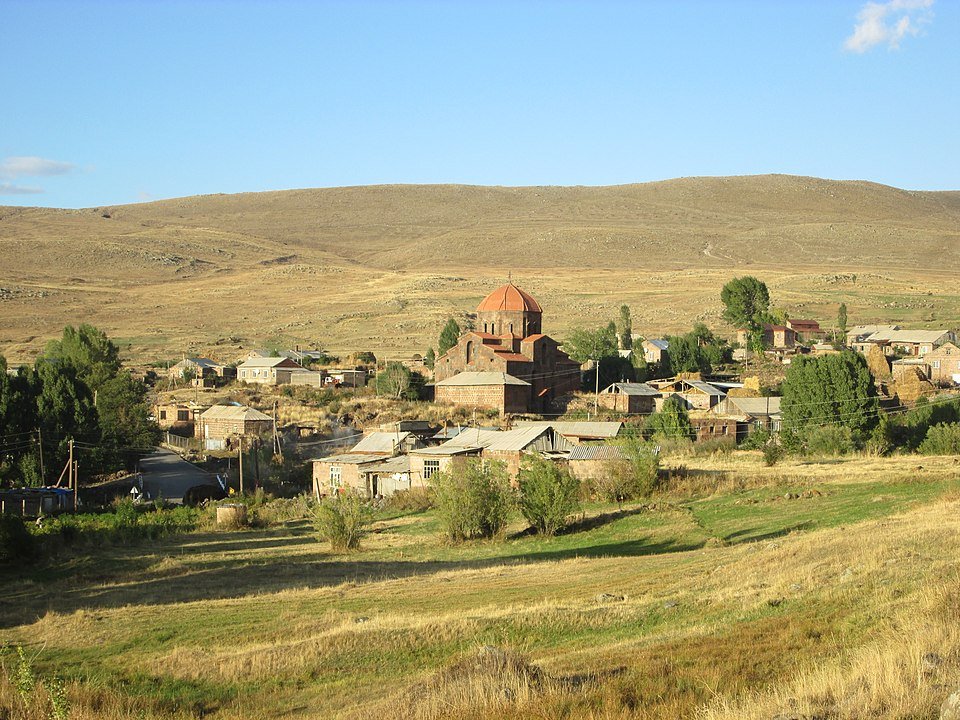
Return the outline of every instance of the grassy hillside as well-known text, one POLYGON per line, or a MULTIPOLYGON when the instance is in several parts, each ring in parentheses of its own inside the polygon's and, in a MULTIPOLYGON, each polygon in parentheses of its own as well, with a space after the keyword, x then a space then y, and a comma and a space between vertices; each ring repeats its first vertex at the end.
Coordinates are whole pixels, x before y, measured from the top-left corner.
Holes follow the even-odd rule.
POLYGON ((763 275, 773 286, 777 303, 827 321, 840 301, 847 301, 853 321, 889 319, 928 322, 955 317, 958 302, 951 276, 960 266, 960 193, 912 192, 864 182, 839 182, 787 175, 725 178, 688 178, 647 184, 606 187, 375 186, 207 196, 75 211, 0 207, 0 244, 5 262, 0 270, 0 353, 27 357, 64 324, 86 318, 125 340, 133 354, 154 357, 204 349, 236 356, 239 346, 269 342, 321 342, 335 350, 366 348, 389 353, 423 351, 448 315, 467 312, 509 273, 545 305, 547 330, 562 336, 573 325, 607 319, 623 301, 634 305, 638 331, 655 333, 686 328, 694 319, 718 320, 718 288, 730 277, 747 272, 763 275))
MULTIPOLYGON (((302 521, 264 530, 192 533, 141 545, 104 547, 0 583, 0 625, 5 643, 26 643, 38 674, 64 676, 77 717, 337 718, 656 718, 765 719, 791 711, 813 718, 927 718, 960 680, 956 558, 960 471, 952 458, 885 458, 798 462, 765 469, 756 453, 682 460, 687 469, 654 506, 591 506, 579 531, 545 540, 527 535, 450 547, 439 540, 437 521, 431 512, 384 518, 357 554, 332 555, 302 521)), ((19 702, 10 683, 0 682, 0 710, 19 702)))

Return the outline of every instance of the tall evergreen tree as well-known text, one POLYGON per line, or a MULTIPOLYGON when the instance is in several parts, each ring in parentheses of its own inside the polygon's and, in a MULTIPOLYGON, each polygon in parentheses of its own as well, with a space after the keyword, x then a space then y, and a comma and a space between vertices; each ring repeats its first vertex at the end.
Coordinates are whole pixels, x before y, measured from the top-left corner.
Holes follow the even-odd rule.
POLYGON ((792 432, 801 432, 807 429, 829 425, 846 427, 862 436, 875 426, 878 420, 879 404, 875 384, 864 357, 860 353, 846 352, 818 357, 799 356, 794 359, 782 385, 783 397, 782 403, 784 428, 792 432))
POLYGON ((624 350, 632 350, 632 323, 630 309, 628 305, 625 304, 620 306, 619 327, 620 348, 624 350))
POLYGON ((461 328, 454 318, 450 318, 444 326, 439 336, 438 349, 438 355, 442 356, 451 348, 457 345, 461 332, 461 328))

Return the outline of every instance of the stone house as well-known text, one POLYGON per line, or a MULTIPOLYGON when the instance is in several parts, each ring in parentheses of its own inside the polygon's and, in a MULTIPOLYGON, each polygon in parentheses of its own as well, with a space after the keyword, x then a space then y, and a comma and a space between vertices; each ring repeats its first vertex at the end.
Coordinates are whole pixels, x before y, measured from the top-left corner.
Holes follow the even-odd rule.
POLYGON ((688 409, 697 410, 709 410, 722 401, 726 394, 723 390, 704 381, 691 379, 675 379, 677 380, 657 381, 649 383, 660 392, 660 396, 655 398, 655 407, 657 411, 661 410, 666 399, 671 396, 675 396, 682 400, 688 409))
POLYGON ((737 418, 725 417, 710 413, 699 412, 690 413, 689 419, 695 433, 695 442, 702 442, 707 440, 726 439, 736 443, 738 435, 738 423, 737 418))
POLYGON ((429 487, 432 476, 447 469, 456 458, 473 457, 479 457, 482 451, 481 447, 468 445, 458 446, 445 444, 439 446, 427 447, 411 451, 408 456, 409 460, 409 482, 411 488, 422 487, 429 487))
POLYGON ((652 364, 662 364, 664 358, 669 356, 669 342, 665 339, 656 338, 642 341, 641 348, 646 362, 652 364))
MULTIPOLYGON (((795 348, 797 342, 797 335, 796 331, 785 325, 779 325, 765 324, 762 328, 764 346, 769 348, 782 350, 795 348)), ((749 345, 749 330, 742 328, 737 330, 737 343, 745 347, 749 345)))
POLYGON ((237 377, 242 382, 252 384, 263 384, 270 385, 289 384, 294 371, 303 372, 304 368, 291 359, 283 357, 250 357, 237 367, 237 377))
POLYGON ((906 330, 900 329, 895 326, 889 326, 878 329, 871 333, 858 333, 851 345, 854 349, 862 353, 866 354, 872 346, 879 346, 886 355, 903 355, 922 358, 931 352, 947 343, 956 343, 957 339, 953 331, 944 329, 928 330, 906 330))
POLYGON ((275 419, 255 409, 240 405, 214 405, 199 415, 195 424, 195 436, 201 439, 204 450, 230 450, 240 438, 260 437, 273 431, 275 419))
POLYGON ((168 376, 172 379, 183 379, 188 372, 195 378, 209 378, 218 377, 228 379, 236 377, 236 368, 222 364, 208 358, 185 358, 168 369, 168 376))
POLYGON ((312 460, 313 470, 312 475, 314 496, 319 497, 335 495, 346 492, 355 492, 367 498, 375 497, 377 489, 370 484, 370 470, 393 458, 390 454, 375 454, 350 452, 312 460))
POLYGON ((924 355, 924 359, 929 365, 928 377, 933 383, 941 385, 953 385, 960 384, 960 348, 952 342, 948 342, 924 355))
POLYGON ((712 412, 723 417, 736 419, 737 423, 736 437, 739 442, 749 434, 758 430, 777 432, 781 429, 782 417, 781 405, 782 397, 749 397, 727 396, 723 401, 713 408, 712 412))
POLYGON ((637 415, 648 414, 654 412, 656 399, 661 396, 661 391, 645 383, 631 383, 623 382, 611 384, 600 393, 598 400, 599 406, 618 412, 637 415))
POLYGON ((370 454, 384 454, 395 455, 405 453, 423 446, 424 444, 419 437, 411 432, 399 430, 395 432, 381 431, 374 431, 366 434, 350 451, 351 453, 370 454))
POLYGON ((576 445, 594 442, 611 440, 619 436, 623 429, 624 423, 620 421, 519 421, 514 425, 517 429, 527 427, 552 427, 570 443, 576 445))
POLYGON ((447 402, 462 406, 494 409, 503 414, 521 414, 527 412, 530 405, 532 384, 506 373, 490 371, 484 372, 467 371, 459 373, 434 383, 434 397, 436 402, 447 402))
POLYGON ((801 319, 788 319, 786 323, 786 327, 794 331, 797 338, 802 341, 807 342, 815 341, 823 338, 826 334, 821 328, 818 321, 801 319))
POLYGON ((191 403, 160 403, 154 406, 154 416, 158 425, 162 429, 189 436, 193 436, 197 417, 208 407, 191 403))

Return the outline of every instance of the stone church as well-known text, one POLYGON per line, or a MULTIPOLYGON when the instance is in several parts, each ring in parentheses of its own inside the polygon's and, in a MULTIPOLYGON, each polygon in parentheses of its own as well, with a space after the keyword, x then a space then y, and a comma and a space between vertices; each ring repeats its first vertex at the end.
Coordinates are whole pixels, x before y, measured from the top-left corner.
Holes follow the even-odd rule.
POLYGON ((534 298, 511 282, 494 290, 478 305, 476 328, 461 335, 457 345, 435 360, 435 399, 468 406, 495 408, 502 413, 543 413, 551 411, 554 399, 578 390, 580 386, 580 366, 563 352, 556 341, 542 333, 542 308, 534 298))

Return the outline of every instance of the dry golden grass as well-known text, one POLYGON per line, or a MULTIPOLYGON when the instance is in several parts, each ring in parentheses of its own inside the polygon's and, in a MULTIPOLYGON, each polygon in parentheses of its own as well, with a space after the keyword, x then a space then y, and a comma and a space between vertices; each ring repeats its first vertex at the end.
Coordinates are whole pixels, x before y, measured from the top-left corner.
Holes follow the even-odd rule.
POLYGON ((481 298, 513 272, 514 279, 537 297, 546 309, 545 331, 562 338, 573 326, 607 322, 623 302, 632 305, 635 331, 654 335, 688 329, 695 319, 721 328, 719 288, 734 275, 760 274, 771 286, 775 303, 796 315, 832 322, 839 302, 847 302, 852 323, 884 320, 952 324, 960 305, 953 277, 960 264, 960 199, 956 193, 909 192, 872 184, 780 176, 697 178, 605 188, 495 188, 452 186, 387 186, 208 196, 79 211, 0 208, 1 292, 0 354, 26 360, 67 323, 90 321, 123 341, 125 353, 138 359, 179 359, 180 353, 203 354, 231 361, 263 343, 321 344, 340 354, 367 349, 386 356, 409 355, 434 344, 445 318, 472 312, 481 298))

